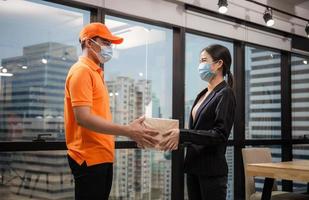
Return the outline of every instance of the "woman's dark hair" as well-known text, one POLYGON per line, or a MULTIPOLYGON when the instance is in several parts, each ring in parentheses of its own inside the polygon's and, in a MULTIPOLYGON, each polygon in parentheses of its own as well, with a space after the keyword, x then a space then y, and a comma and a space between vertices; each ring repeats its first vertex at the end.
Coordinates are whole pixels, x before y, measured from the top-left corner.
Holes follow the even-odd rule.
POLYGON ((221 45, 215 44, 216 45, 211 45, 203 49, 201 52, 203 52, 205 51, 212 57, 213 61, 217 61, 222 60, 223 62, 223 76, 225 76, 227 75, 229 87, 233 88, 233 76, 230 70, 231 62, 231 55, 228 49, 225 47, 221 45))

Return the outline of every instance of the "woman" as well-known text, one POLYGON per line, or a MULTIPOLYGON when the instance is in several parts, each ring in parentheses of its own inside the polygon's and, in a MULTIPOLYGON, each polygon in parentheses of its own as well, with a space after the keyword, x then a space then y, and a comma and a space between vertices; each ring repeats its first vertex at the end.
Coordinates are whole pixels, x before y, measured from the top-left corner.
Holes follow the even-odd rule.
POLYGON ((164 138, 160 145, 165 150, 173 150, 177 149, 179 143, 187 145, 187 151, 185 161, 185 173, 187 173, 187 181, 188 195, 190 200, 226 200, 227 180, 228 168, 225 156, 227 143, 234 120, 234 116, 236 103, 234 93, 232 89, 233 85, 233 77, 230 70, 231 60, 231 56, 229 51, 226 47, 219 45, 211 45, 201 51, 200 58, 200 62, 198 69, 201 79, 208 82, 208 86, 196 98, 190 114, 189 130, 185 130, 173 129, 164 134, 164 138), (227 83, 223 77, 227 76, 227 83))

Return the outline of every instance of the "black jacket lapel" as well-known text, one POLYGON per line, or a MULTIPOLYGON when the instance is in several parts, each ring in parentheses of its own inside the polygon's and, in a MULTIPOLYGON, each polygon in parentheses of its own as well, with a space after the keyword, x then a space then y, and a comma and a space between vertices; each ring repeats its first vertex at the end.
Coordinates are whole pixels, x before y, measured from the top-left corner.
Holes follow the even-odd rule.
MULTIPOLYGON (((194 120, 192 128, 194 128, 196 126, 196 122, 197 122, 200 115, 202 111, 212 99, 215 95, 215 94, 226 86, 226 82, 224 81, 221 82, 221 83, 217 85, 214 89, 206 98, 197 111, 195 118, 195 122, 194 120)), ((202 93, 205 94, 206 91, 207 93, 207 88, 205 91, 204 89, 202 93)), ((190 114, 191 116, 192 118, 192 114, 190 114)), ((196 101, 195 103, 197 103, 196 101)))

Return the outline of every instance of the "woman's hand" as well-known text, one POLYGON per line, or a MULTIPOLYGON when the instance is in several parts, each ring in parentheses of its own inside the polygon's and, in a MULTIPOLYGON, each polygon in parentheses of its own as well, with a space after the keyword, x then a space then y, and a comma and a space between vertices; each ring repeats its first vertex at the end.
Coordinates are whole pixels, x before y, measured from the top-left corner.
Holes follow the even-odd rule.
POLYGON ((161 150, 167 151, 176 150, 178 149, 179 139, 180 130, 178 129, 172 129, 163 134, 163 139, 160 145, 161 150))
POLYGON ((139 148, 154 147, 159 143, 159 140, 155 138, 159 133, 159 132, 146 126, 145 126, 144 122, 145 118, 144 116, 135 120, 128 125, 127 126, 127 130, 129 131, 129 135, 128 136, 136 142, 139 148))

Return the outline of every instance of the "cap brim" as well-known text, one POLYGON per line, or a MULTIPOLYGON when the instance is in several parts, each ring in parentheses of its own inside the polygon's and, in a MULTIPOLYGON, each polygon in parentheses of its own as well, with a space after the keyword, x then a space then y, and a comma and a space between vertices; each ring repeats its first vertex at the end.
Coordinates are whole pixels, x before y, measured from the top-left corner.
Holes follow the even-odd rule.
POLYGON ((121 44, 123 42, 123 38, 121 37, 116 36, 112 35, 108 36, 104 35, 105 36, 99 36, 101 37, 108 40, 114 44, 121 44))

